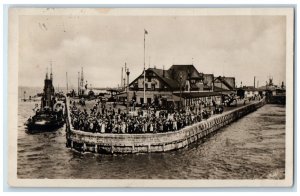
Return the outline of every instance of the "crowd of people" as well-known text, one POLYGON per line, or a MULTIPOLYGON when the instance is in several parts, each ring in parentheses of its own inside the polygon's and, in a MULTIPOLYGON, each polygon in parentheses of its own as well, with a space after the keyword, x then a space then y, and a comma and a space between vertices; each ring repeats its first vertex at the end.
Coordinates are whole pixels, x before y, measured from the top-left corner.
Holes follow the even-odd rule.
POLYGON ((116 105, 111 106, 107 106, 107 104, 97 100, 91 109, 87 110, 87 107, 80 105, 74 101, 70 100, 70 111, 71 123, 75 130, 79 130, 84 131, 98 133, 151 133, 175 131, 183 128, 190 125, 201 121, 201 120, 209 118, 210 112, 206 110, 197 111, 193 108, 179 111, 169 111, 143 110, 139 110, 135 113, 131 113, 127 112, 115 107, 116 105))

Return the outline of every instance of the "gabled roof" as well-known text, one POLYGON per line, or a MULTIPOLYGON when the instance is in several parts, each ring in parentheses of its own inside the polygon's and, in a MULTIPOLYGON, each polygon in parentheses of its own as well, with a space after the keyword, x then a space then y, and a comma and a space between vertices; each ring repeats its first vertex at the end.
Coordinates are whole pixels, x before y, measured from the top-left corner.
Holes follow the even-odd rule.
POLYGON ((174 70, 175 72, 184 71, 185 73, 189 73, 191 74, 190 76, 191 78, 195 78, 200 77, 200 75, 196 68, 193 66, 195 65, 189 64, 185 65, 172 65, 169 69, 169 71, 173 71, 174 70))
POLYGON ((224 84, 225 86, 231 90, 235 87, 232 87, 225 79, 225 77, 224 77, 219 76, 215 78, 214 81, 218 80, 224 84))
POLYGON ((179 87, 179 83, 175 80, 173 80, 170 76, 170 74, 168 70, 165 70, 153 68, 149 68, 148 70, 152 71, 162 80, 170 87, 174 90, 174 89, 178 89, 179 87), (164 73, 165 71, 165 75, 164 73))
MULTIPOLYGON (((172 79, 168 70, 159 69, 155 68, 148 68, 146 71, 146 73, 150 71, 154 73, 155 73, 156 76, 161 80, 168 86, 173 90, 175 90, 179 89, 179 85, 180 86, 178 82, 177 81, 172 79)), ((143 75, 143 73, 132 82, 129 84, 131 85, 141 76, 143 75)))

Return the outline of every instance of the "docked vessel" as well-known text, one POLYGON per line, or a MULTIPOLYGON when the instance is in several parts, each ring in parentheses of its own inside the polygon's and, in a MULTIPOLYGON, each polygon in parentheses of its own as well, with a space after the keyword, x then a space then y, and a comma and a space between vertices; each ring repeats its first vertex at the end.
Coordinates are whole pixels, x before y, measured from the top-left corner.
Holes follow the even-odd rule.
POLYGON ((28 132, 32 133, 37 132, 42 132, 51 131, 55 130, 60 127, 64 124, 64 109, 65 105, 63 100, 57 100, 56 96, 55 95, 53 84, 53 76, 51 71, 50 75, 50 79, 48 76, 48 73, 46 73, 46 77, 44 81, 44 85, 43 94, 41 99, 41 103, 40 107, 35 110, 36 112, 34 116, 29 118, 25 124, 27 127, 28 132))
POLYGON ((269 83, 270 84, 266 85, 266 91, 265 89, 266 95, 266 99, 267 103, 274 104, 278 104, 285 105, 286 103, 286 89, 283 82, 282 83, 280 87, 275 85, 273 85, 273 83, 272 79, 269 79, 269 83))

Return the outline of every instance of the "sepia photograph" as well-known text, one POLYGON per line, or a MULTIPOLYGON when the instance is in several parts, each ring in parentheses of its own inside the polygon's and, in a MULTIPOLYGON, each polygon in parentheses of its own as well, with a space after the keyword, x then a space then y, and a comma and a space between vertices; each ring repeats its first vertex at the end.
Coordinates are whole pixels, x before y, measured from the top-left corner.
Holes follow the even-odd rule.
POLYGON ((8 87, 9 185, 17 187, 287 187, 293 184, 294 91, 294 8, 288 8, 83 8, 9 8, 9 44, 8 87))

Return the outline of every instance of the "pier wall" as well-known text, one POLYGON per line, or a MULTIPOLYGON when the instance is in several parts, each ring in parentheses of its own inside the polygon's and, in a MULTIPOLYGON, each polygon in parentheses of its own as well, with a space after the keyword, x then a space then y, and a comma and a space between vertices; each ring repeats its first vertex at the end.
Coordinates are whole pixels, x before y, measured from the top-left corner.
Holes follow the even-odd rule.
POLYGON ((212 116, 208 119, 186 127, 180 130, 172 132, 160 133, 130 134, 95 133, 86 132, 75 130, 70 123, 70 119, 68 101, 67 102, 67 124, 66 129, 67 147, 83 152, 108 153, 139 153, 160 152, 164 152, 183 148, 199 140, 225 126, 232 122, 237 120, 261 107, 265 104, 264 98, 263 100, 231 110, 222 114, 212 116))

